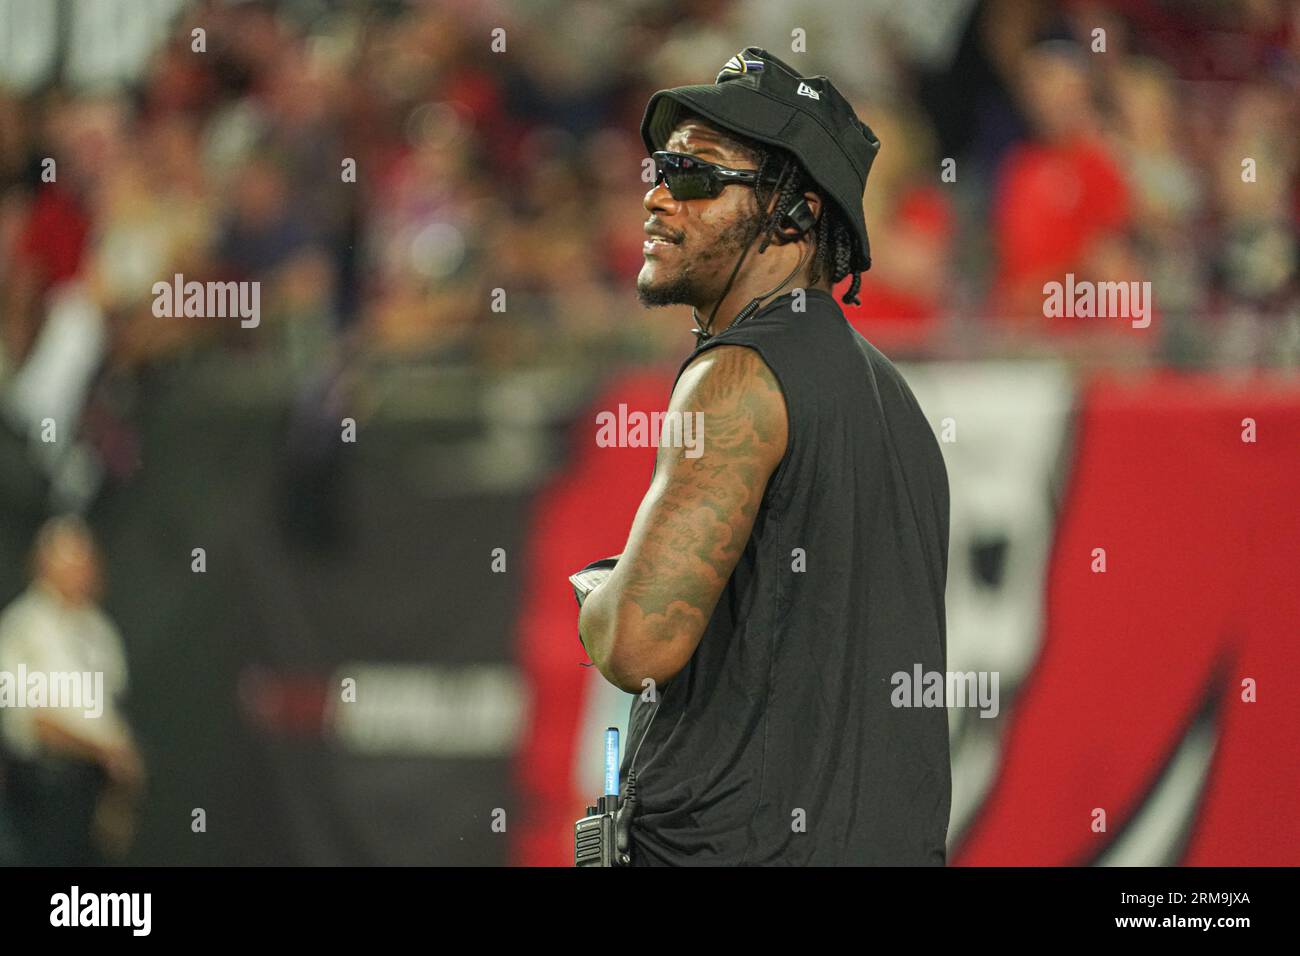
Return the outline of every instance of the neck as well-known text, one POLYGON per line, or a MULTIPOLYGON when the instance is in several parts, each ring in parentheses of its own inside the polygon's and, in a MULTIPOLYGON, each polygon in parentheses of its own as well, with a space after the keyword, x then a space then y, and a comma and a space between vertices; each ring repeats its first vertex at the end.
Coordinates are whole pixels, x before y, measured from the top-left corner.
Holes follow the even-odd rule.
POLYGON ((759 304, 760 308, 779 296, 787 294, 797 288, 829 288, 824 280, 814 286, 809 281, 812 255, 815 251, 809 242, 788 243, 780 246, 770 244, 761 256, 756 249, 761 239, 755 239, 730 288, 720 301, 714 300, 696 306, 699 321, 707 325, 716 303, 717 307, 709 332, 716 335, 728 327, 740 311, 756 298, 766 296, 759 304))

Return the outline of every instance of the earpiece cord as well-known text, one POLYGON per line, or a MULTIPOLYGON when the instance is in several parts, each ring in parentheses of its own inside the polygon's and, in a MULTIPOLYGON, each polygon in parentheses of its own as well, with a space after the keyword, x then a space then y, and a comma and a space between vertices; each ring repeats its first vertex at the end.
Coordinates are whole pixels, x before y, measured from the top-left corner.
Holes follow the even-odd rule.
POLYGON ((752 238, 745 248, 733 269, 721 294, 710 313, 708 324, 700 323, 698 311, 692 306, 693 317, 698 325, 693 330, 700 344, 712 336, 711 328, 718 309, 729 291, 740 268, 753 245, 752 238))
MULTIPOLYGON (((802 253, 798 262, 792 271, 776 286, 767 292, 752 299, 737 315, 727 327, 730 328, 752 315, 758 309, 761 302, 775 294, 785 287, 804 266, 809 250, 802 253)), ((698 326, 693 330, 700 344, 712 337, 711 329, 713 320, 722 299, 719 299, 711 313, 708 325, 700 329, 698 314, 693 307, 693 312, 698 326)), ((748 245, 727 283, 728 291, 735 275, 749 250, 748 245)))
POLYGON ((743 309, 732 322, 733 326, 749 316, 752 312, 757 310, 759 303, 777 293, 797 275, 804 265, 809 251, 805 251, 794 268, 781 283, 768 292, 755 298, 743 309))
POLYGON ((629 778, 635 773, 635 763, 642 745, 648 735, 652 725, 661 705, 661 701, 657 701, 653 712, 648 722, 645 730, 634 752, 629 765, 629 778))
MULTIPOLYGON (((730 289, 757 236, 755 236, 746 246, 733 269, 721 294, 710 313, 707 325, 700 322, 698 311, 692 306, 692 313, 697 327, 691 330, 697 336, 697 346, 713 336, 712 328, 717 312, 730 289)), ((803 267, 807 254, 805 250, 794 269, 783 281, 771 290, 751 300, 736 316, 728 326, 728 328, 749 317, 758 308, 761 301, 773 295, 786 285, 803 267)), ((788 164, 778 177, 774 188, 778 189, 785 177, 791 171, 788 164)))
MULTIPOLYGON (((701 323, 697 309, 692 307, 693 318, 696 322, 696 327, 691 331, 697 336, 697 344, 701 344, 712 336, 712 326, 717 312, 730 290, 735 278, 753 245, 754 240, 758 238, 757 234, 746 246, 731 273, 723 290, 710 313, 708 324, 701 323)), ((791 165, 787 162, 777 177, 773 187, 778 196, 781 184, 792 171, 791 165)), ((746 310, 742 309, 728 327, 734 324, 746 310)), ((755 300, 751 300, 747 308, 754 305, 755 300)), ((785 282, 790 281, 788 276, 785 282)))

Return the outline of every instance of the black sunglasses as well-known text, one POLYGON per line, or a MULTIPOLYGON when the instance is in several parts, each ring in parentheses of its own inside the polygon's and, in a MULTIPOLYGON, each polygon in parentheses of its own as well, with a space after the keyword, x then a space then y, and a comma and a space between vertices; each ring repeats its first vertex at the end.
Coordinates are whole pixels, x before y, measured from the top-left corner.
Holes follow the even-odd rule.
MULTIPOLYGON (((716 198, 726 186, 731 184, 754 185, 759 181, 757 171, 732 169, 702 160, 688 154, 664 151, 657 151, 652 154, 656 172, 654 184, 665 183, 672 197, 678 201, 705 198, 716 198)), ((766 177, 767 182, 775 181, 770 177, 766 177)))

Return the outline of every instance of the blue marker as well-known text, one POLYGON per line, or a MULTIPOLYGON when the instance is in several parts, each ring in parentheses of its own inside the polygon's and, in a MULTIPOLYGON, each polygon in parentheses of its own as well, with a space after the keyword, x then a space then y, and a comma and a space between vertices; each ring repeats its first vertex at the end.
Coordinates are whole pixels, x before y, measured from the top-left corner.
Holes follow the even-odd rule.
POLYGON ((604 794, 609 797, 617 797, 620 791, 619 782, 619 731, 617 727, 609 727, 606 732, 605 753, 605 781, 604 794))

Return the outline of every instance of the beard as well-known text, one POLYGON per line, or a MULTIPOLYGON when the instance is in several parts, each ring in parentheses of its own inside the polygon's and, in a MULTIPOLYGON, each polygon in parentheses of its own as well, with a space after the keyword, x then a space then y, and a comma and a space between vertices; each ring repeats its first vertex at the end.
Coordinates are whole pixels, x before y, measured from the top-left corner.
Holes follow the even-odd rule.
POLYGON ((680 269, 666 280, 653 284, 638 277, 637 284, 637 293, 640 303, 646 307, 668 306, 682 304, 693 304, 700 300, 701 293, 690 262, 680 269))
POLYGON ((757 236, 761 226, 755 205, 754 214, 734 222, 723 229, 708 249, 708 253, 692 257, 685 238, 676 246, 681 264, 674 273, 653 283, 638 276, 637 291, 639 301, 646 307, 689 305, 701 308, 719 298, 723 291, 722 286, 742 252, 757 236))

